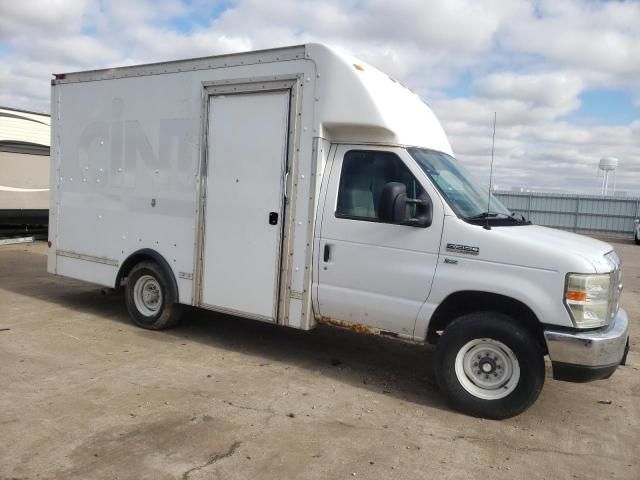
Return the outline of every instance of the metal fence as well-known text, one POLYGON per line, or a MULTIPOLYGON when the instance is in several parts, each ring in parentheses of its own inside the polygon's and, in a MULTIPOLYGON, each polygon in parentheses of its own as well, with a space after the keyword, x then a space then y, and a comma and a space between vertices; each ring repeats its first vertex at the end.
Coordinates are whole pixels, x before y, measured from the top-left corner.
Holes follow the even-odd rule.
POLYGON ((628 237, 633 235, 636 219, 640 218, 640 197, 611 197, 525 192, 526 193, 499 191, 494 194, 507 208, 514 212, 520 213, 535 224, 558 228, 581 233, 622 237, 628 237))

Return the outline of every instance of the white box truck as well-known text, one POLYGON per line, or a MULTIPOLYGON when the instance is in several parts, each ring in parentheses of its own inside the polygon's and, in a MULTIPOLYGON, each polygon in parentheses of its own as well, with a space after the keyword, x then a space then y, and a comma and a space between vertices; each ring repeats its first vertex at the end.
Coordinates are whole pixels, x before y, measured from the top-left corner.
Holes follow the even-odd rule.
POLYGON ((316 44, 146 65, 56 75, 52 83, 51 200, 48 272, 125 290, 126 305, 134 322, 145 329, 162 329, 176 324, 183 304, 306 330, 322 323, 419 342, 436 343, 436 374, 442 390, 457 409, 482 417, 505 418, 522 412, 536 400, 545 379, 545 356, 549 356, 556 380, 583 381, 606 378, 625 360, 628 344, 628 318, 618 303, 622 287, 621 262, 610 245, 597 240, 534 225, 514 216, 494 198, 487 210, 489 190, 477 184, 456 160, 441 125, 428 106, 412 91, 369 65, 316 44))

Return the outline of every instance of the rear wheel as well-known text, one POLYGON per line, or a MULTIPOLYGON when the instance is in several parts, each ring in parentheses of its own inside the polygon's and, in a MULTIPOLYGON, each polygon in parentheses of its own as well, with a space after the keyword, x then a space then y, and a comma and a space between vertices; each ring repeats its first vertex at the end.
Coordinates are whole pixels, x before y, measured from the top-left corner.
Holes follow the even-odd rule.
POLYGON ((635 234, 635 242, 636 244, 640 244, 640 232, 636 231, 635 234))
POLYGON ((174 326, 180 319, 181 310, 180 305, 176 303, 178 299, 174 283, 156 263, 151 261, 145 261, 134 266, 128 276, 125 291, 125 300, 128 312, 136 325, 147 329, 158 330, 174 326))
POLYGON ((520 414, 535 402, 544 384, 545 371, 543 354, 534 336, 508 316, 492 312, 481 312, 465 315, 453 321, 444 331, 437 346, 436 369, 439 385, 454 407, 463 412, 476 416, 495 419, 507 418, 520 414))

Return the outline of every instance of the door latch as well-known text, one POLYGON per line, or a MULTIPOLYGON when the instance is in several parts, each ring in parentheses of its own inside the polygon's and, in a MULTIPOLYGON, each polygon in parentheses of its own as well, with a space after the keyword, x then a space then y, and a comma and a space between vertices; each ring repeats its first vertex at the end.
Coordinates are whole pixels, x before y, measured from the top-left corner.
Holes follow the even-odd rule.
POLYGON ((277 225, 278 221, 278 216, 279 216, 277 212, 270 212, 269 215, 269 224, 272 225, 277 225))

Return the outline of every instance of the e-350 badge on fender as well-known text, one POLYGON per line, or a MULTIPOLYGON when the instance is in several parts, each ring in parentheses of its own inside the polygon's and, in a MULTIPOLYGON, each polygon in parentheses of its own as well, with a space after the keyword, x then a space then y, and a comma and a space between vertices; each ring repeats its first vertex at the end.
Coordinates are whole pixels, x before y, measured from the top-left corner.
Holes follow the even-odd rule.
POLYGON ((465 245, 452 243, 448 243, 446 247, 447 251, 460 253, 472 255, 479 255, 479 247, 465 245))

